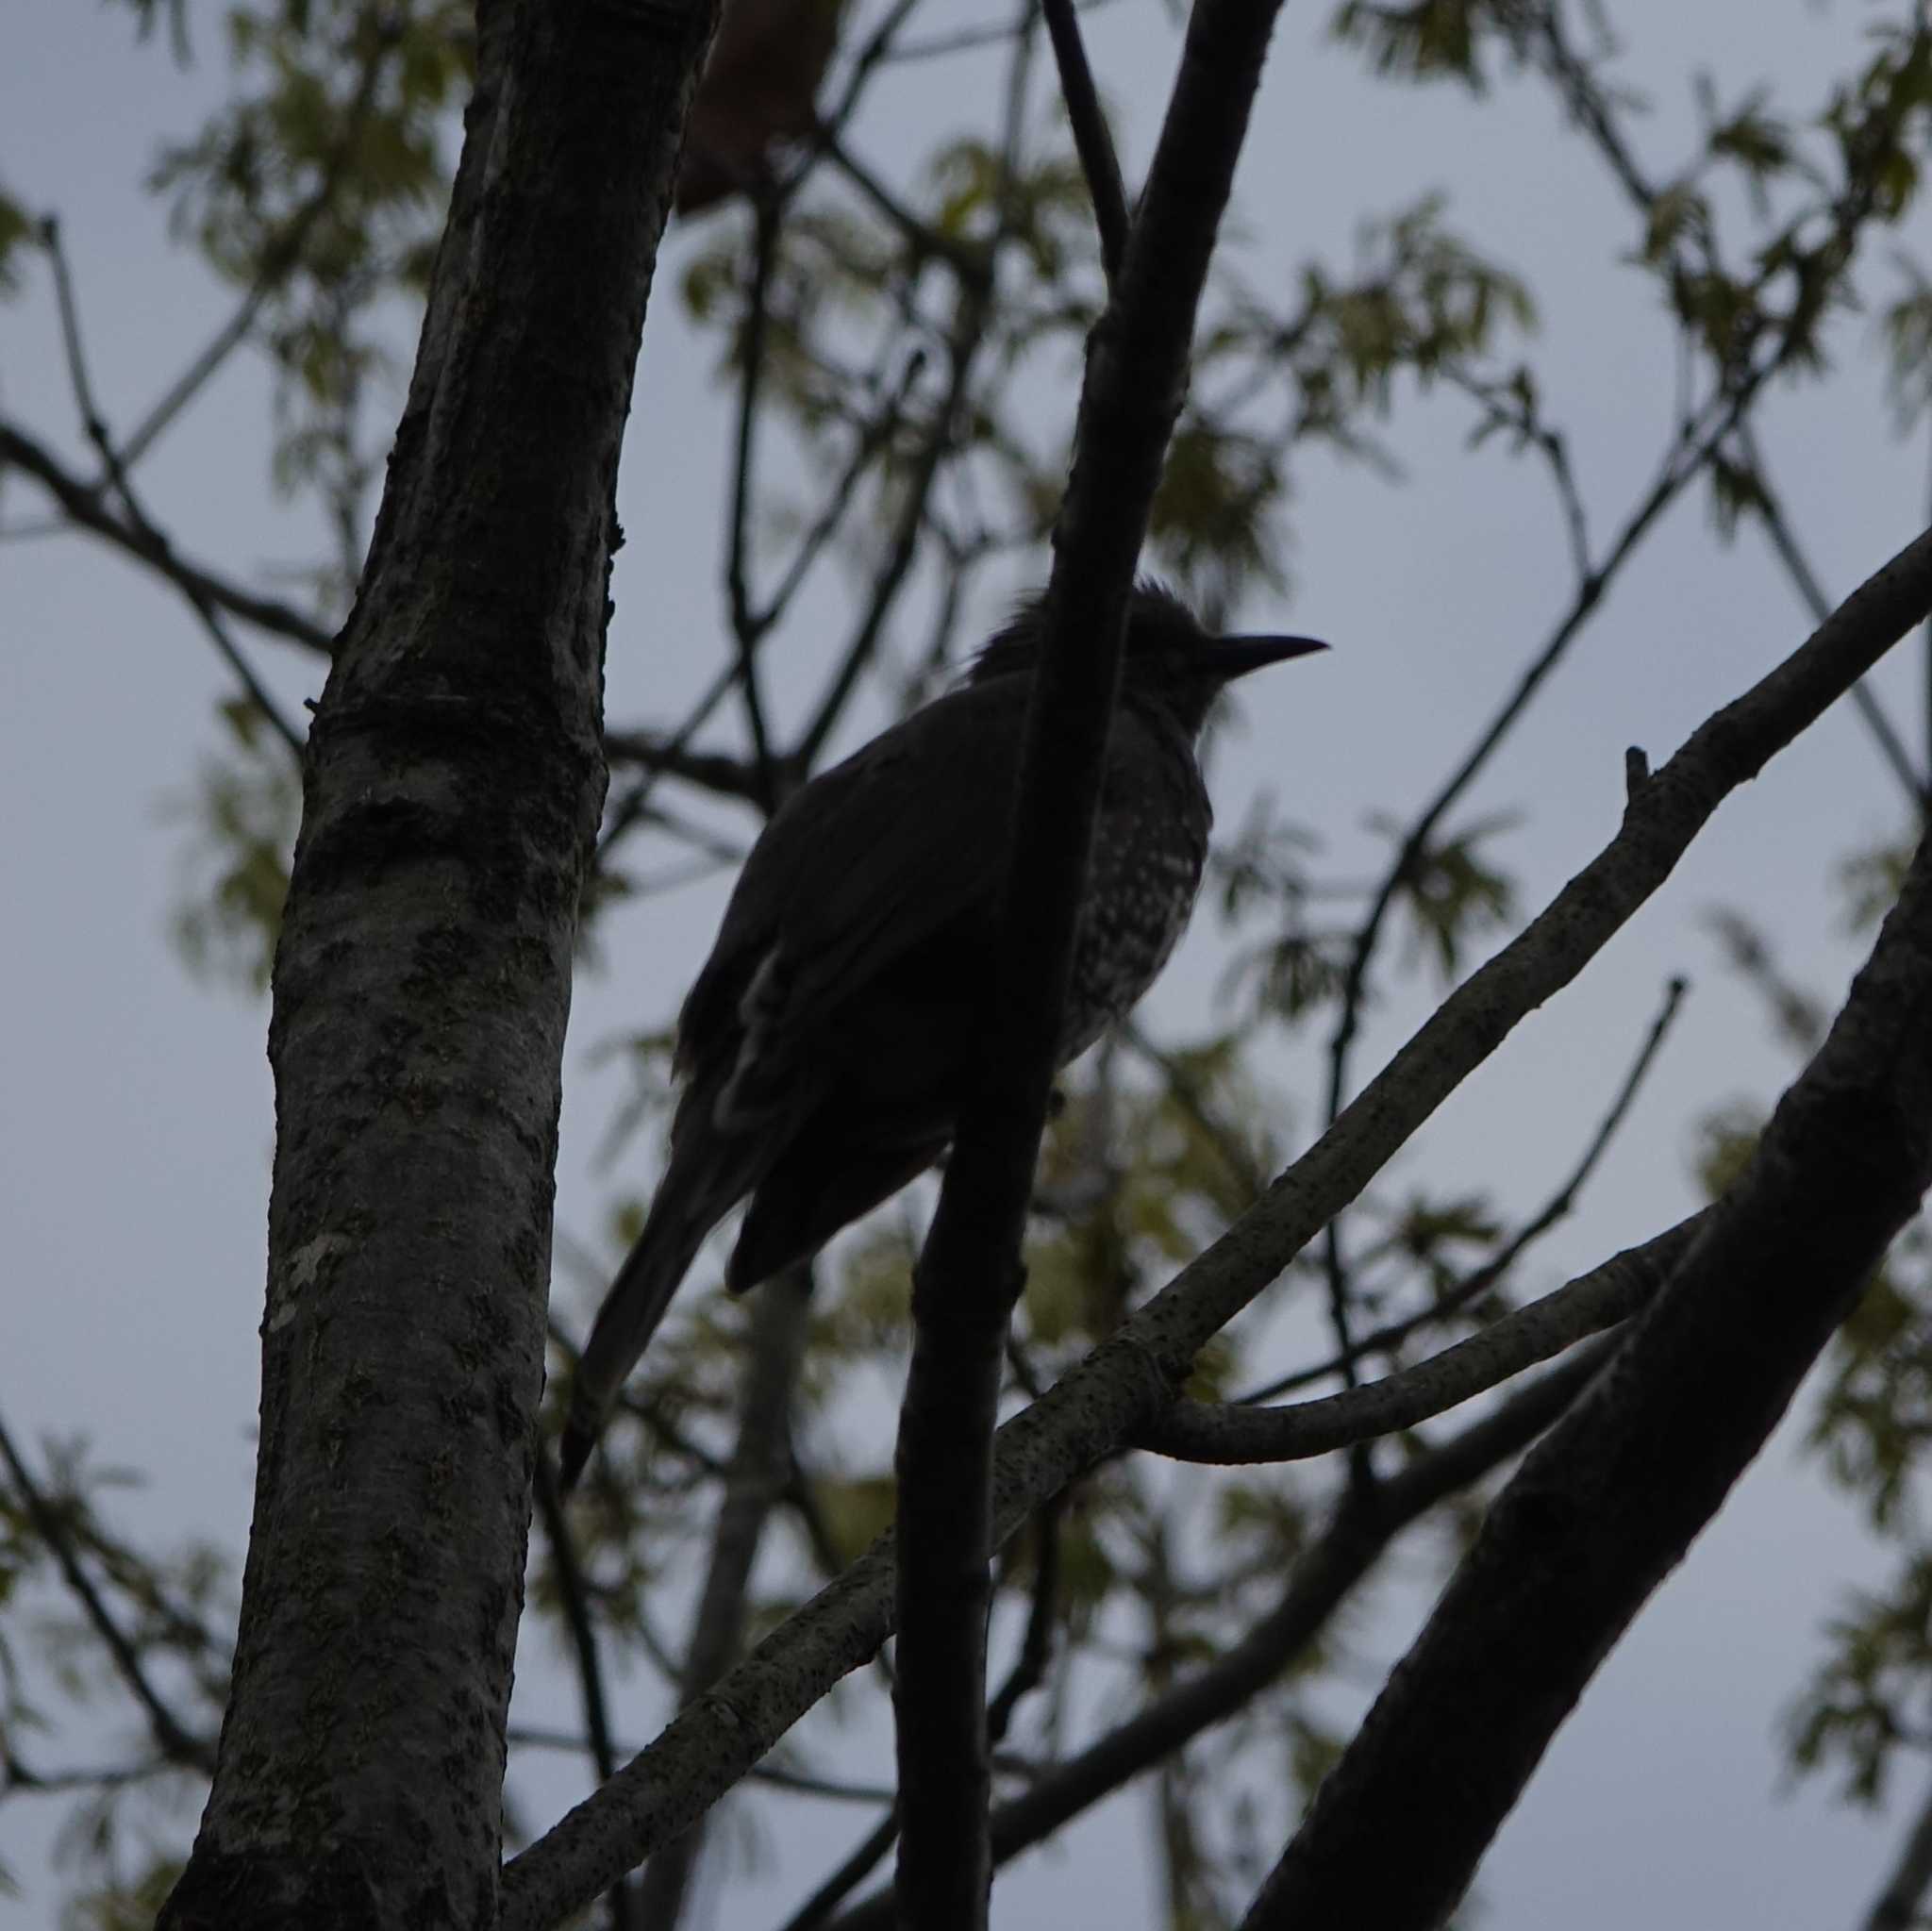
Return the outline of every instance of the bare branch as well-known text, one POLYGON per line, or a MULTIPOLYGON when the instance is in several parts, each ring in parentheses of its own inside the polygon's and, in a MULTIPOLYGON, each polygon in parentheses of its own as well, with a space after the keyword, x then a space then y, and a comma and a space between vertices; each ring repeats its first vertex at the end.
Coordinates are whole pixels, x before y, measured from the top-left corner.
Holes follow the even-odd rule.
MULTIPOLYGON (((1357 1340, 1351 1352, 1354 1361, 1392 1349, 1423 1327, 1431 1326, 1481 1297, 1504 1279, 1527 1249, 1570 1212, 1629 1111, 1679 1009, 1688 982, 1675 976, 1666 986, 1664 1001, 1617 1093, 1576 1165, 1537 1213, 1494 1254, 1428 1307, 1357 1340)), ((1338 1357, 1310 1368, 1296 1371, 1234 1399, 1243 1405, 1267 1401, 1342 1371, 1345 1358, 1338 1357)))
POLYGON ((109 508, 99 488, 81 481, 46 449, 16 425, 0 420, 0 468, 14 467, 41 482, 73 522, 159 573, 192 600, 198 598, 271 634, 327 656, 334 650, 333 633, 313 616, 277 599, 259 596, 177 555, 170 540, 152 526, 137 526, 109 508))
POLYGON ((1132 1444, 1181 1461, 1230 1465, 1301 1460, 1396 1432, 1454 1407, 1584 1339, 1624 1322, 1650 1302, 1685 1252, 1703 1220, 1701 1214, 1611 1259, 1429 1359, 1381 1379, 1328 1397, 1283 1407, 1179 1401, 1137 1432, 1132 1444))
MULTIPOLYGON (((1011 25, 989 25, 932 36, 896 47, 887 58, 892 64, 909 64, 941 58, 1014 39, 1016 30, 1011 25)), ((1109 0, 1082 0, 1077 11, 1091 13, 1109 4, 1109 0)))
POLYGON ((1041 0, 1061 82, 1061 89, 1077 152, 1092 201, 1107 280, 1110 290, 1118 282, 1125 254, 1131 220, 1117 155, 1088 60, 1073 0, 1041 0))
MULTIPOLYGON (((650 776, 670 775, 723 796, 757 804, 756 777, 750 765, 726 755, 690 751, 687 741, 705 721, 700 717, 665 739, 642 730, 608 732, 604 740, 607 757, 613 767, 637 766, 650 776)), ((737 678, 735 664, 723 674, 697 709, 708 713, 737 678)), ((613 808, 613 825, 625 807, 613 808)), ((640 807, 628 807, 632 818, 640 807)))
MULTIPOLYGON (((535 1457, 534 1488, 535 1508, 549 1541, 562 1613, 574 1651, 586 1725, 586 1741, 598 1782, 606 1781, 615 1773, 616 1760, 609 1731, 604 1678, 584 1579, 575 1542, 548 1457, 535 1457)), ((631 1931, 633 1896, 627 1880, 620 1879, 608 1893, 611 1931, 631 1931)))
POLYGON ((1049 1498, 1035 1519, 1035 1573, 1028 1618, 1020 1652, 1008 1677, 989 1706, 986 1724, 990 1744, 996 1746, 1004 1740, 1019 1704, 1042 1682, 1050 1659, 1058 1604, 1060 1544, 1059 1519, 1064 1497, 1049 1498))
POLYGON ((780 801, 778 776, 767 730, 757 671, 757 649, 766 627, 754 613, 749 584, 751 499, 760 398, 767 363, 771 281, 778 249, 780 211, 773 198, 760 196, 756 202, 752 279, 740 335, 740 382, 726 570, 727 594, 737 655, 737 681, 752 742, 758 802, 769 816, 780 801))
MULTIPOLYGON (((143 509, 131 486, 125 464, 96 401, 90 372, 72 275, 57 221, 49 215, 42 224, 42 243, 49 256, 70 381, 86 433, 100 458, 104 478, 119 500, 126 523, 157 556, 168 554, 169 543, 143 509)), ((272 726, 299 764, 304 740, 261 683, 224 624, 218 609, 208 596, 178 574, 167 573, 186 598, 208 635, 260 716, 272 726)))
MULTIPOLYGON (((995 1861, 1001 1864, 1048 1838, 1070 1821, 1248 1705, 1318 1638, 1350 1592, 1371 1573, 1395 1539, 1446 1498, 1481 1479, 1531 1441, 1566 1409, 1603 1365, 1611 1344, 1599 1342, 1508 1397, 1491 1413, 1367 1492, 1347 1489, 1325 1527, 1298 1556, 1277 1604, 1223 1654, 1075 1755, 1047 1769, 1024 1793, 994 1808, 991 1828, 995 1861)), ((836 1922, 837 1931, 891 1931, 894 1899, 890 1890, 870 1897, 836 1922)))
POLYGON ((1611 1647, 1762 1447, 1803 1378, 1932 1180, 1932 843, 1922 845, 1901 895, 1825 1043, 1778 1107, 1745 1172, 1710 1213, 1690 1251, 1602 1377, 1518 1473, 1491 1511, 1483 1532, 1315 1802, 1243 1923, 1252 1931, 1344 1921, 1418 1931, 1446 1919, 1554 1734, 1611 1647), (1388 1856, 1387 1819, 1404 1819, 1402 1856, 1388 1856))
POLYGON ((575 1656, 587 1733, 586 1742, 595 1773, 601 1782, 615 1773, 615 1754, 609 1734, 607 1696, 581 1564, 551 1469, 544 1457, 539 1457, 534 1479, 536 1510, 549 1541, 563 1617, 575 1656))
POLYGON ((261 266, 232 314, 123 441, 118 454, 123 472, 131 471, 165 430, 246 338, 264 306, 288 279, 317 224, 333 202, 363 132, 385 59, 395 44, 395 34, 382 29, 368 37, 367 52, 338 138, 333 141, 314 191, 282 225, 281 232, 262 248, 261 266))
POLYGON ((145 1712, 158 1749, 171 1761, 208 1773, 213 1769, 215 1752, 210 1742, 191 1733, 155 1687, 134 1642, 123 1630, 82 1563, 59 1513, 31 1476, 5 1426, 0 1423, 0 1457, 33 1525, 130 1692, 145 1712))
MULTIPOLYGON (((791 1473, 790 1421, 792 1392, 805 1345, 811 1277, 808 1266, 787 1270, 762 1286, 752 1317, 738 1406, 736 1440, 723 1487, 705 1583, 696 1605, 679 1686, 680 1703, 688 1704, 707 1690, 736 1657, 741 1640, 751 1575, 770 1511, 791 1473)), ((675 1931, 704 1836, 699 1823, 656 1854, 646 1866, 641 1890, 641 1923, 656 1931, 675 1931)))
MULTIPOLYGON (((1824 589, 1802 548, 1767 470, 1754 434, 1746 424, 1738 437, 1752 470, 1756 485, 1750 506, 1803 602, 1815 623, 1831 608, 1824 589)), ((1907 793, 1915 810, 1924 815, 1932 800, 1932 791, 1916 769, 1911 756, 1869 684, 1861 679, 1849 693, 1884 759, 1907 793)))
POLYGON ((1184 395, 1195 316, 1275 15, 1277 0, 1197 0, 1144 198, 1112 301, 1091 337, 1070 477, 1046 597, 1049 641, 1034 677, 1009 843, 1008 872, 977 1090, 966 1094, 931 1231, 914 1273, 912 1349, 895 1457, 900 1494, 919 1501, 899 1514, 897 1717, 902 1915, 926 1931, 973 1931, 985 1924, 991 1867, 985 1823, 991 1786, 984 1686, 991 1555, 995 1543, 991 1451, 1006 1335, 1023 1278, 1019 1252, 1054 1073, 1117 683, 1127 597, 1170 435, 1184 395))

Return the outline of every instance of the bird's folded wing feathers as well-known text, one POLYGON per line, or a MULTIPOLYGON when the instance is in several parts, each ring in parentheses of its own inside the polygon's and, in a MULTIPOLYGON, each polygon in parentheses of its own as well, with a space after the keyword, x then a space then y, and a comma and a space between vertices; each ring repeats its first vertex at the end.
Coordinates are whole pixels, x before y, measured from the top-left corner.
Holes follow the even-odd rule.
POLYGON ((775 817, 747 860, 709 959, 691 992, 679 1028, 683 1040, 716 1038, 721 1008, 758 1005, 760 1021, 774 1033, 805 1025, 862 988, 896 958, 979 904, 994 902, 1005 857, 1025 684, 1016 679, 968 687, 916 713, 795 795, 775 817))

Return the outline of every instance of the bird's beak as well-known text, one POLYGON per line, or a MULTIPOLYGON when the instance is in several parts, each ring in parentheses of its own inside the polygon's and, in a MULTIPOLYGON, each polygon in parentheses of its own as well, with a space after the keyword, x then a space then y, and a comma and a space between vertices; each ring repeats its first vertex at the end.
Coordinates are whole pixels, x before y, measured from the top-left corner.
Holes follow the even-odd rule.
POLYGON ((1205 653, 1208 667, 1223 681, 1230 681, 1265 667, 1329 648, 1325 642, 1301 636, 1226 636, 1214 639, 1205 653))

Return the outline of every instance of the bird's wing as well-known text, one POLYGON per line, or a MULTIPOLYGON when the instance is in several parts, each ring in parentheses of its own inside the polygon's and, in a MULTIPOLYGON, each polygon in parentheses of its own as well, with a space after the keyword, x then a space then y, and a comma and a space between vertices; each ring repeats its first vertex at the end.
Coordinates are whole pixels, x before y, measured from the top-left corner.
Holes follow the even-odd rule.
POLYGON ((748 1059, 753 1032, 801 1040, 828 1009, 858 992, 895 959, 946 925, 981 908, 991 920, 999 885, 1027 688, 1024 679, 1004 679, 958 691, 913 714, 794 794, 773 819, 747 859, 709 959, 693 986, 680 1020, 680 1061, 691 1072, 697 1055, 723 1048, 748 1059))

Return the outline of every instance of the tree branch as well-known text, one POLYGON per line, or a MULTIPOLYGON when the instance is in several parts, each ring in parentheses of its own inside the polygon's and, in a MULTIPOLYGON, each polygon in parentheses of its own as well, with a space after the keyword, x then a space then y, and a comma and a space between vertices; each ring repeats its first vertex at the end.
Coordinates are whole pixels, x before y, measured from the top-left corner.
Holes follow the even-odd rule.
POLYGON ((1234 1465, 1305 1459, 1397 1432, 1457 1406, 1591 1335, 1619 1324, 1649 1304, 1689 1246, 1704 1217, 1699 1214, 1635 1249, 1631 1248, 1423 1363, 1325 1398, 1282 1407, 1179 1401, 1135 1433, 1132 1445, 1186 1462, 1234 1465))
POLYGON ((1071 477, 1046 596, 1049 640, 1034 679, 1009 842, 1009 868, 978 1090, 966 1095, 932 1228, 914 1273, 912 1350, 895 1457, 900 1496, 918 1501, 899 1515, 897 1716, 902 1916, 925 1931, 984 1926, 991 1870, 985 1823, 991 1781, 986 1731, 985 1645, 993 1540, 992 1440, 1008 1324, 1024 1275, 1018 1259, 1058 1043, 1117 682, 1125 605, 1169 438, 1184 394, 1195 316, 1276 11, 1276 0, 1197 0, 1145 195, 1112 301, 1091 337, 1071 477))
POLYGON ((1504 1279, 1527 1249, 1567 1215, 1623 1124, 1678 1012, 1688 983, 1679 976, 1667 981, 1664 1001, 1617 1093, 1574 1169, 1536 1214, 1488 1258, 1428 1307, 1357 1340, 1348 1357, 1340 1357, 1288 1374, 1233 1399, 1241 1405, 1257 1404, 1327 1377, 1372 1354, 1392 1349, 1423 1327, 1432 1325, 1476 1300, 1504 1279))
POLYGON ((1110 291, 1120 278, 1132 223, 1117 156, 1084 47, 1074 0, 1041 0, 1060 78, 1061 89, 1080 163, 1091 196, 1107 281, 1110 291))
MULTIPOLYGON (((808 1267, 796 1267, 775 1276, 761 1287, 752 1317, 738 1406, 737 1437, 724 1484, 705 1582, 696 1607, 679 1685, 680 1704, 688 1704, 707 1690, 736 1657, 742 1637, 751 1573, 772 1507, 791 1472, 790 1418, 792 1393, 805 1345, 811 1278, 808 1267)), ((641 1889, 641 1922, 652 1931, 675 1931, 703 1839, 702 1821, 650 1857, 641 1889)))
POLYGON ((1463 1893, 1488 1844, 1595 1669, 1763 1445, 1804 1376, 1932 1180, 1932 843, 1925 843, 1825 1043, 1781 1103, 1745 1172, 1710 1213, 1688 1255, 1600 1380, 1511 1480, 1407 1658, 1398 1667, 1243 1921, 1247 1931, 1355 1921, 1395 1931, 1440 1925, 1463 1893), (1404 1819, 1402 1856, 1390 1856, 1386 1820, 1404 1819))
POLYGON ((32 476, 52 496, 71 521, 160 574, 192 600, 200 599, 267 632, 326 656, 334 649, 333 633, 315 618, 280 600, 259 596, 179 556, 167 537, 152 527, 137 527, 108 508, 101 489, 83 482, 18 425, 0 420, 0 469, 11 467, 32 476))
MULTIPOLYGON (((586 1740, 596 1778, 601 1783, 615 1773, 616 1760, 609 1730, 604 1678, 585 1582, 575 1541, 548 1457, 537 1456, 533 1478, 535 1508, 549 1541, 561 1611, 575 1656, 586 1727, 586 1740)), ((610 1931, 629 1931, 633 1923, 632 1898, 627 1880, 621 1879, 608 1892, 610 1931)))
MULTIPOLYGON (((1449 1496, 1481 1479, 1530 1442, 1570 1406, 1608 1357, 1614 1340, 1587 1349, 1501 1402, 1492 1411, 1367 1492, 1346 1489, 1325 1527, 1298 1556, 1278 1603, 1222 1655, 1075 1755, 1045 1771, 1026 1791, 993 1810, 991 1827, 995 1861, 1005 1863, 1251 1703, 1319 1637, 1345 1598, 1369 1574, 1396 1538, 1449 1496)), ((893 1894, 876 1893, 836 1921, 836 1931, 891 1931, 893 1894)))
POLYGON ((4 1424, 0 1423, 0 1456, 27 1514, 129 1691, 144 1711, 158 1749, 171 1762, 187 1765, 206 1774, 212 1771, 215 1754, 210 1742, 191 1733, 154 1686, 134 1642, 122 1629, 81 1562, 58 1513, 31 1476, 4 1424))
MULTIPOLYGON (((1026 1629, 1011 1672, 989 1706, 987 1720, 988 1740, 994 1747, 1000 1742, 1020 1702, 1042 1680, 1050 1656, 1057 1605, 1059 1560, 1058 1517, 1060 1497, 1045 1504, 1036 1519, 1037 1545, 1035 1578, 1026 1629)), ((786 1923, 780 1931, 813 1931, 829 1922, 838 1908, 891 1851, 898 1836, 898 1808, 895 1803, 841 1864, 829 1873, 786 1923)))
MULTIPOLYGON (((1829 600, 1803 550, 1768 474, 1756 439, 1748 425, 1740 431, 1739 441, 1751 466, 1757 487, 1751 506, 1774 552, 1814 622, 1831 608, 1829 600)), ((1874 691, 1861 679, 1850 693, 1883 758, 1906 792, 1915 810, 1924 816, 1932 801, 1932 792, 1916 769, 1910 755, 1874 691)))

